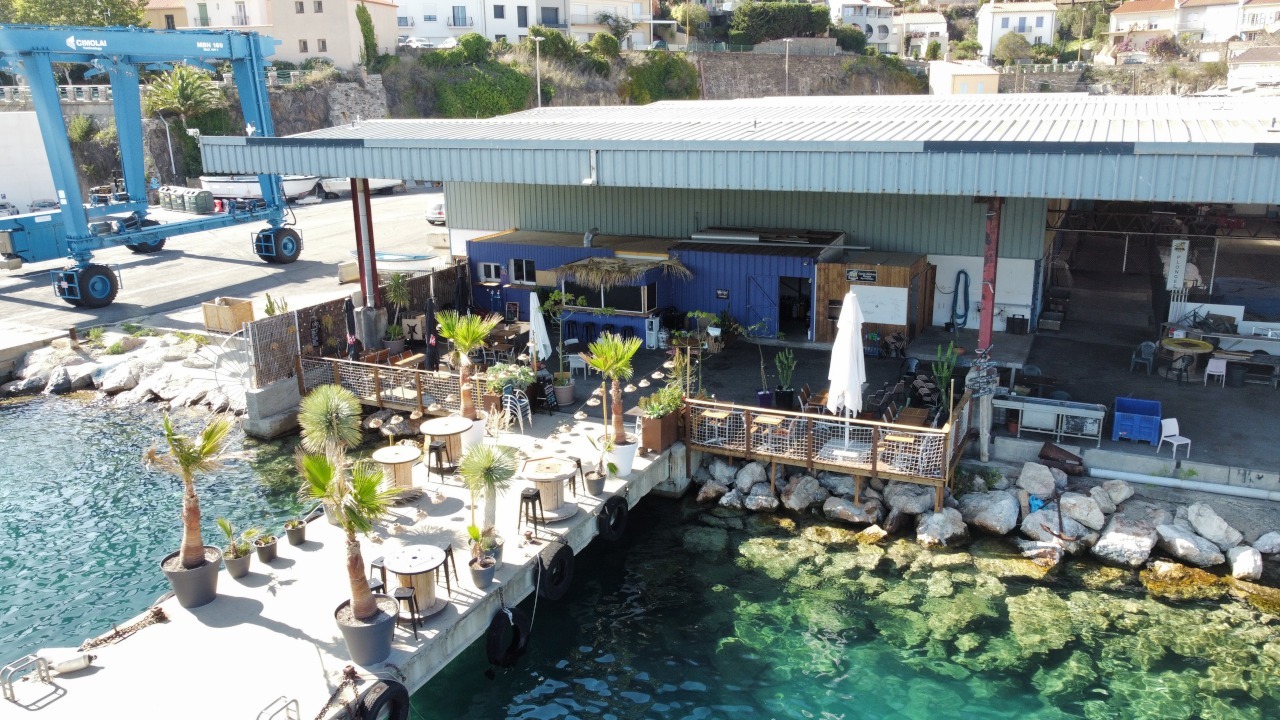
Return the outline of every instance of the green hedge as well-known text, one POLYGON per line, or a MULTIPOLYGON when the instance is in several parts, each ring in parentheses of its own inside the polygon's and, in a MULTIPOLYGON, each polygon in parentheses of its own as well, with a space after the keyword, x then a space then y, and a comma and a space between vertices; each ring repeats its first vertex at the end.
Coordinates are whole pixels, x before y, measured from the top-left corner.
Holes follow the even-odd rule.
POLYGON ((737 44, 758 44, 769 40, 792 37, 814 37, 824 35, 830 26, 830 15, 826 5, 778 2, 754 2, 749 0, 735 7, 730 27, 730 42, 737 44), (742 33, 734 40, 734 31, 742 33))
POLYGON ((492 60, 444 72, 435 80, 434 87, 436 96, 435 109, 437 115, 449 118, 486 118, 523 110, 528 106, 533 90, 533 80, 512 67, 492 60))
POLYGON ((664 51, 650 51, 645 53, 645 60, 640 64, 630 66, 627 70, 627 77, 619 87, 619 94, 626 101, 633 104, 645 104, 666 99, 697 99, 700 95, 699 75, 696 67, 685 59, 683 54, 664 51))

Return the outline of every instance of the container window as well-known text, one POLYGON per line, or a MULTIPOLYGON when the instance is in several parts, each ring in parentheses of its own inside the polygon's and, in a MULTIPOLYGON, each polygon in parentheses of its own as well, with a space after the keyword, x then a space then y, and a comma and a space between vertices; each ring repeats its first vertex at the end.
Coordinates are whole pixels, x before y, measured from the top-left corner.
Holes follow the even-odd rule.
POLYGON ((480 263, 479 268, 479 274, 481 282, 501 282, 502 266, 497 263, 480 263))
POLYGON ((514 259, 510 261, 511 263, 511 271, 510 275, 512 283, 523 284, 535 284, 536 280, 536 274, 534 261, 530 260, 514 259))

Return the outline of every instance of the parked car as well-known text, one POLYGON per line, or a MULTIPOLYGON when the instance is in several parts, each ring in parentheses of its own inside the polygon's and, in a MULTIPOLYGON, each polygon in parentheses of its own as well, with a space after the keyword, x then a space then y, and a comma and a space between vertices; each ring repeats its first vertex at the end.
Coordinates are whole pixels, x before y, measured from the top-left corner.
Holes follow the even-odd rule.
POLYGON ((413 37, 409 37, 398 42, 398 47, 402 48, 419 49, 429 49, 434 47, 433 43, 424 39, 413 37))
MULTIPOLYGON (((21 212, 15 204, 5 201, 0 201, 0 217, 15 215, 17 215, 21 212)), ((443 209, 442 211, 442 218, 443 216, 443 209)))
POLYGON ((28 212, 32 213, 49 210, 59 210, 59 205, 58 201, 49 199, 34 200, 29 206, 28 212))
POLYGON ((445 200, 442 198, 437 201, 432 203, 427 210, 426 217, 427 222, 433 225, 445 225, 446 221, 446 213, 445 200))
POLYGON ((650 50, 661 50, 663 51, 668 50, 668 46, 666 42, 659 38, 654 41, 647 49, 650 50))

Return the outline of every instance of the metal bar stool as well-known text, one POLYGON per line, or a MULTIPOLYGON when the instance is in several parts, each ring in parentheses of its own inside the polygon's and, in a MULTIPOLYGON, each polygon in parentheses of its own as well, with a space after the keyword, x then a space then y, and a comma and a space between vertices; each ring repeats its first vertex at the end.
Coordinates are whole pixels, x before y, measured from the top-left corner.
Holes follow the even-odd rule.
POLYGON ((621 335, 623 339, 630 339, 635 337, 635 328, 629 325, 622 328, 621 335))
MULTIPOLYGON (((430 442, 428 447, 429 461, 434 460, 437 473, 440 475, 442 484, 444 479, 443 458, 447 456, 451 465, 454 462, 445 440, 435 440, 430 442)), ((428 477, 430 473, 430 464, 428 467, 428 477)))
POLYGON ((566 341, 570 339, 576 340, 578 337, 578 323, 574 320, 565 320, 562 325, 562 340, 566 341))
POLYGON ((458 580, 456 567, 456 563, 451 543, 446 546, 444 550, 446 558, 437 575, 437 585, 441 576, 443 577, 446 587, 447 592, 451 598, 452 593, 449 572, 452 567, 453 576, 453 580, 458 580))
POLYGON ((584 493, 586 488, 583 468, 581 459, 577 457, 571 457, 576 467, 577 475, 570 475, 569 482, 570 488, 576 498, 578 492, 577 488, 580 480, 582 482, 584 493))
MULTIPOLYGON (((386 570, 384 564, 384 556, 378 556, 370 562, 370 569, 369 574, 372 576, 376 569, 380 577, 379 588, 386 587, 387 577, 386 570)), ((370 582, 371 590, 375 581, 370 577, 370 582)))
MULTIPOLYGON (((413 587, 398 587, 393 592, 393 598, 399 602, 408 601, 411 614, 411 619, 415 640, 418 639, 418 626, 420 621, 419 610, 413 587)), ((396 622, 398 627, 401 620, 398 612, 396 622)))
POLYGON ((537 488, 530 487, 522 490, 520 498, 521 502, 518 520, 517 533, 524 524, 529 523, 533 525, 535 534, 539 529, 539 520, 545 526, 545 521, 539 492, 537 488))

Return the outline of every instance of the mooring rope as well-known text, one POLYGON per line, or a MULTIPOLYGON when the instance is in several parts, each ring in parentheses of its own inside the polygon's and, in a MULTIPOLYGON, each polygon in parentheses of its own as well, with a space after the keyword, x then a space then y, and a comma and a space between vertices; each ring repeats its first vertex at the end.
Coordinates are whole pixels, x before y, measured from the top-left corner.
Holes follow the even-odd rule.
POLYGON ((150 625, 167 621, 167 617, 161 607, 155 606, 150 608, 147 614, 139 620, 123 627, 113 627, 112 631, 97 638, 87 640, 78 648, 82 652, 117 642, 133 634, 137 631, 150 625))

